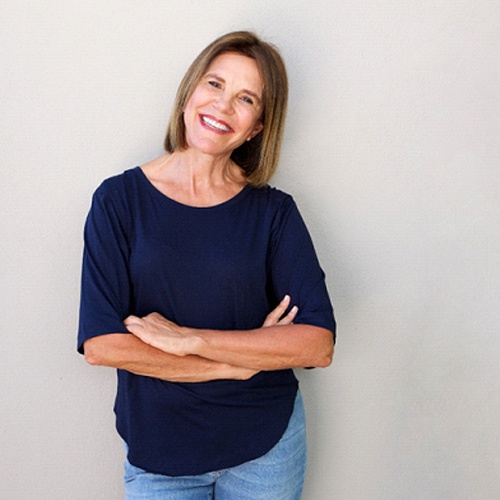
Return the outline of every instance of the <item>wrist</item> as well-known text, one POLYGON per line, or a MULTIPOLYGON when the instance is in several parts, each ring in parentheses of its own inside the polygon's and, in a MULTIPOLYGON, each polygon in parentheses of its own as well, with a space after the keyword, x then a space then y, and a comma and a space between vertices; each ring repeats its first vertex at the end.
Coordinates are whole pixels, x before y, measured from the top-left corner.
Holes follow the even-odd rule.
POLYGON ((206 342, 203 337, 200 330, 195 329, 191 328, 185 328, 186 351, 185 355, 193 355, 202 356, 203 347, 206 342))

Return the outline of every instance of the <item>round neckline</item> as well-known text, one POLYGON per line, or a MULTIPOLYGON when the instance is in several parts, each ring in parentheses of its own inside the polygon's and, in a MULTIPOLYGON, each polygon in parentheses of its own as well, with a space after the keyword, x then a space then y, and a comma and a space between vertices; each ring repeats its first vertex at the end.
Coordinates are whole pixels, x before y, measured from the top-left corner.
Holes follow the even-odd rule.
POLYGON ((148 178, 140 166, 137 166, 132 170, 137 172, 139 176, 150 191, 157 197, 177 206, 187 209, 193 210, 206 211, 220 208, 224 208, 237 202, 241 198, 247 194, 252 187, 251 184, 247 184, 237 193, 232 197, 218 204, 207 206, 194 206, 183 203, 168 196, 159 190, 148 178))

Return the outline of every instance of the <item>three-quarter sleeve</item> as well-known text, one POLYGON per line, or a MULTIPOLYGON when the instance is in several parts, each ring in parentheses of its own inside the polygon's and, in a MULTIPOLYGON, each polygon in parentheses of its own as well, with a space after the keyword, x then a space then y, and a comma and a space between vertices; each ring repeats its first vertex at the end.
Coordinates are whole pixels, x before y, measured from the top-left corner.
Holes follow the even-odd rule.
POLYGON ((122 322, 130 314, 131 302, 131 290, 130 273, 128 264, 130 252, 127 235, 127 227, 125 211, 117 208, 118 203, 113 200, 112 191, 103 183, 94 194, 90 211, 85 224, 84 235, 84 248, 82 268, 81 293, 78 338, 78 350, 83 354, 83 343, 90 338, 109 333, 128 333, 122 322))
POLYGON ((277 217, 273 222, 270 255, 270 270, 274 292, 276 299, 281 300, 287 293, 291 298, 291 305, 298 305, 299 311, 293 323, 306 324, 325 328, 332 331, 335 339, 336 324, 325 281, 325 275, 320 265, 309 233, 295 203, 289 195, 283 202, 277 217))

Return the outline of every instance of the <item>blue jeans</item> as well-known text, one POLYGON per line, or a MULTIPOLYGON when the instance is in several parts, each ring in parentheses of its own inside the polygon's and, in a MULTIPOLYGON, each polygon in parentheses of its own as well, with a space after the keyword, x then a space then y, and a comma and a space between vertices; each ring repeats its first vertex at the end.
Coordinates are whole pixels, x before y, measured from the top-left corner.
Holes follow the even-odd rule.
POLYGON ((199 475, 175 477, 150 473, 131 464, 126 459, 125 466, 125 487, 127 500, 145 499, 150 500, 203 500, 207 499, 226 500, 300 500, 305 475, 306 459, 305 416, 302 399, 299 392, 289 424, 281 439, 268 453, 261 457, 234 467, 199 475))

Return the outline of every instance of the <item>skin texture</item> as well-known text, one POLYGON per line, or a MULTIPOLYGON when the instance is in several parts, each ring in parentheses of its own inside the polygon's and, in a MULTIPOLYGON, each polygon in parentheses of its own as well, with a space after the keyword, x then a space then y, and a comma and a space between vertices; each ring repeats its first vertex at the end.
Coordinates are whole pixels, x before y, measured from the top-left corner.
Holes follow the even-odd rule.
MULTIPOLYGON (((287 295, 275 310, 271 311, 260 328, 244 331, 201 330, 183 327, 154 312, 144 317, 129 316, 123 323, 132 335, 114 333, 98 336, 87 340, 84 345, 85 357, 90 364, 124 369, 135 373, 172 381, 193 382, 221 379, 248 379, 259 371, 301 367, 324 367, 330 365, 333 354, 333 332, 315 326, 292 324, 298 309, 293 308, 284 316, 292 301, 287 295)), ((234 53, 226 53, 215 58, 185 106, 184 115, 188 148, 160 157, 144 165, 142 169, 149 181, 161 192, 172 199, 190 206, 203 207, 213 206, 229 200, 244 188, 246 181, 242 171, 230 158, 232 151, 246 141, 251 140, 262 131, 260 102, 263 90, 263 83, 254 59, 234 53)))

